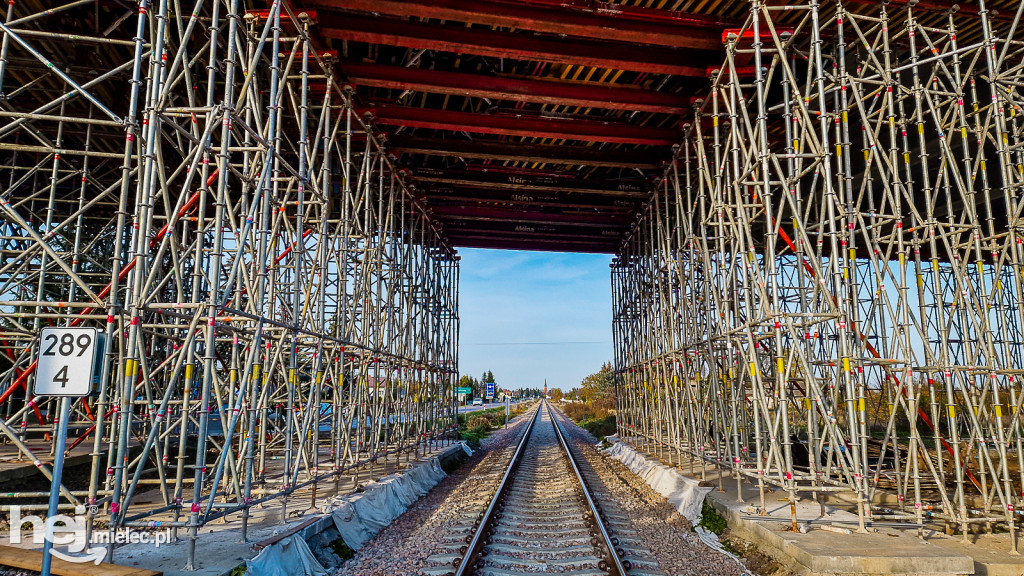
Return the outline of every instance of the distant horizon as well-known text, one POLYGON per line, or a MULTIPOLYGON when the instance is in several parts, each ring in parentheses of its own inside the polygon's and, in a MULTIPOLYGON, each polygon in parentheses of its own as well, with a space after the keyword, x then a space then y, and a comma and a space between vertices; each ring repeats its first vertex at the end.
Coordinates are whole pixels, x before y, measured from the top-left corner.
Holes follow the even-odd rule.
POLYGON ((546 377, 549 388, 569 389, 579 386, 583 378, 597 371, 613 357, 611 315, 610 255, 474 249, 458 249, 461 256, 460 279, 460 374, 479 379, 485 371, 493 371, 497 387, 508 389, 543 388, 546 377))

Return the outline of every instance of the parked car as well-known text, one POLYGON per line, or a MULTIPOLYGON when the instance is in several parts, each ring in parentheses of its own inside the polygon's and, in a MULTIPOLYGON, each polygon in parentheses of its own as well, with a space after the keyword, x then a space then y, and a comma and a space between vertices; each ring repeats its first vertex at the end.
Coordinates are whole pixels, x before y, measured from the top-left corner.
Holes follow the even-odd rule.
POLYGON ((482 406, 484 401, 480 398, 476 398, 472 401, 471 405, 474 406, 482 406))

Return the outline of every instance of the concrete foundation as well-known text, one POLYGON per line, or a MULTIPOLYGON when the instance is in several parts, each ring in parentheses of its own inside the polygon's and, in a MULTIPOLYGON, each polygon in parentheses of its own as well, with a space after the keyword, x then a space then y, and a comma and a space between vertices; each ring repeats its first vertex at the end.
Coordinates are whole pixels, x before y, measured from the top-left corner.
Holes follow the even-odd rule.
MULTIPOLYGON (((226 519, 206 525, 199 532, 196 548, 197 566, 191 572, 184 569, 190 543, 187 532, 179 531, 178 540, 156 547, 151 543, 126 544, 115 549, 113 563, 118 565, 160 571, 166 576, 223 576, 257 555, 262 547, 272 544, 279 536, 297 534, 307 540, 335 526, 331 516, 309 506, 311 499, 307 491, 298 491, 289 498, 287 518, 282 518, 282 503, 278 498, 251 509, 246 540, 241 540, 241 514, 233 514, 226 519)), ((337 483, 331 482, 321 483, 318 488, 318 503, 332 496, 346 494, 357 490, 358 486, 399 470, 424 463, 437 456, 446 473, 459 464, 463 449, 459 443, 440 442, 429 447, 425 454, 406 463, 407 455, 391 456, 386 463, 382 457, 377 463, 360 468, 357 475, 342 477, 337 483)), ((23 547, 32 548, 31 539, 25 539, 23 547)))
POLYGON ((892 527, 878 522, 867 528, 867 533, 859 533, 856 513, 805 499, 796 503, 797 531, 793 530, 792 511, 787 493, 779 491, 766 493, 763 511, 756 486, 744 481, 741 495, 737 493, 736 480, 726 471, 721 474, 713 466, 687 460, 680 461, 668 452, 662 461, 655 454, 637 450, 648 459, 676 467, 684 474, 690 475, 715 488, 708 495, 708 500, 727 520, 731 531, 738 536, 752 542, 797 573, 811 576, 884 575, 888 576, 947 575, 1024 576, 1024 558, 1010 555, 1009 534, 970 534, 965 541, 963 536, 949 536, 939 531, 892 527))

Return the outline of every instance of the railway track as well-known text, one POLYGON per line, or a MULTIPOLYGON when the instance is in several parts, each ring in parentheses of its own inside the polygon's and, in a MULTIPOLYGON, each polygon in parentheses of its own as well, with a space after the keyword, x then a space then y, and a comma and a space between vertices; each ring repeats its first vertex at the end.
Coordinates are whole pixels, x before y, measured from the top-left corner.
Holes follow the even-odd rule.
POLYGON ((428 558, 428 563, 448 563, 424 569, 425 574, 453 574, 457 576, 512 576, 530 574, 564 574, 574 576, 664 576, 654 557, 637 539, 628 519, 602 492, 592 492, 589 485, 596 483, 582 473, 554 410, 545 401, 536 409, 486 507, 479 515, 466 518, 463 528, 450 536, 451 553, 428 558))

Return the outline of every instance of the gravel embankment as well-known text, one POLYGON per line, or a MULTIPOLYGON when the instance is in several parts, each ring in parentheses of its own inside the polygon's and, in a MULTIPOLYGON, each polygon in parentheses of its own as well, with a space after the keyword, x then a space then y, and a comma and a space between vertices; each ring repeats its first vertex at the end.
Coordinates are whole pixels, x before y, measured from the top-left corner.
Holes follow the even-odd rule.
POLYGON ((701 576, 710 575, 737 576, 748 572, 733 560, 707 547, 694 534, 687 519, 680 515, 670 503, 619 462, 606 457, 595 446, 598 440, 560 414, 563 428, 575 444, 577 459, 582 473, 590 484, 592 492, 606 494, 631 521, 634 529, 656 557, 662 570, 674 576, 701 576))
MULTIPOLYGON (((533 409, 510 424, 509 429, 497 431, 485 440, 479 451, 368 543, 351 559, 338 569, 337 574, 357 576, 434 576, 445 573, 452 561, 457 561, 466 535, 471 535, 475 518, 483 511, 494 491, 497 481, 511 457, 524 425, 533 415, 533 409)), ((595 438, 562 416, 563 429, 574 443, 578 464, 596 500, 605 503, 613 536, 618 524, 622 524, 623 546, 634 561, 641 560, 640 551, 653 554, 657 564, 639 561, 633 570, 640 572, 702 576, 709 575, 738 576, 747 572, 733 560, 707 547, 697 539, 686 519, 677 513, 673 506, 620 463, 604 456, 595 447, 595 438)))
POLYGON ((486 506, 496 486, 480 480, 495 476, 496 470, 503 470, 510 460, 524 425, 534 415, 532 410, 512 421, 507 429, 496 431, 483 441, 481 447, 467 462, 447 476, 433 489, 358 551, 355 557, 341 565, 336 574, 348 576, 413 576, 433 573, 429 568, 437 563, 426 560, 446 554, 456 558, 459 544, 452 536, 463 532, 468 519, 477 516, 486 506))
MULTIPOLYGON (((502 576, 541 573, 580 576, 607 576, 606 566, 609 561, 588 524, 589 509, 578 493, 575 475, 558 439, 549 414, 545 410, 536 424, 505 498, 504 506, 495 522, 490 544, 484 547, 482 557, 474 574, 478 576, 502 576)), ((630 576, 667 576, 657 568, 657 562, 638 540, 627 519, 613 506, 603 506, 606 525, 618 542, 624 561, 639 570, 630 572, 630 576)))

